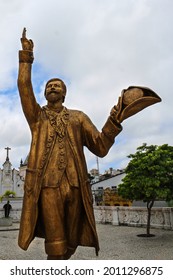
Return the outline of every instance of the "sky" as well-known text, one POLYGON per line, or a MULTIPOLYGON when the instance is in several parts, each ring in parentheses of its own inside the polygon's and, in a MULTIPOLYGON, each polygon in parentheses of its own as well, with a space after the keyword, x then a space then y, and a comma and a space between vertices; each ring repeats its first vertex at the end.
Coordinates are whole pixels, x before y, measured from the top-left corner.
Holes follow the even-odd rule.
MULTIPOLYGON (((46 104, 44 97, 44 89, 46 81, 54 77, 62 78, 66 84, 68 89, 65 104, 66 108, 77 109, 85 112, 100 131, 107 119, 111 109, 117 102, 122 90, 134 85, 149 87, 162 98, 162 102, 149 106, 142 111, 122 122, 123 130, 116 138, 107 156, 98 160, 100 174, 109 168, 120 169, 125 168, 129 162, 128 155, 136 152, 136 148, 144 143, 151 145, 160 145, 164 144, 173 145, 173 101, 172 97, 173 93, 172 79, 173 67, 173 0, 61 0, 32 0, 28 1, 22 0, 0 0, 0 36, 1 40, 0 49, 0 169, 7 158, 5 147, 10 147, 9 157, 13 167, 18 169, 21 159, 24 160, 29 152, 31 137, 29 128, 22 111, 17 86, 18 64, 18 52, 21 48, 20 40, 23 28, 27 28, 27 38, 32 39, 34 43, 34 61, 32 71, 32 81, 37 101, 42 105, 46 104)), ((88 169, 97 168, 97 157, 85 149, 88 169)))

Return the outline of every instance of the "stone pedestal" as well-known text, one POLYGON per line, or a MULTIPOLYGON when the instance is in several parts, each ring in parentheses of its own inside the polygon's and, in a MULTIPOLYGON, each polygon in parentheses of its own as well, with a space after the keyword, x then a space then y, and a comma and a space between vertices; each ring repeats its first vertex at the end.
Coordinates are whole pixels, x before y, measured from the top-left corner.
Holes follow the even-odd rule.
POLYGON ((3 227, 6 226, 12 226, 12 218, 8 217, 9 218, 2 217, 4 218, 0 218, 0 227, 3 226, 3 227))

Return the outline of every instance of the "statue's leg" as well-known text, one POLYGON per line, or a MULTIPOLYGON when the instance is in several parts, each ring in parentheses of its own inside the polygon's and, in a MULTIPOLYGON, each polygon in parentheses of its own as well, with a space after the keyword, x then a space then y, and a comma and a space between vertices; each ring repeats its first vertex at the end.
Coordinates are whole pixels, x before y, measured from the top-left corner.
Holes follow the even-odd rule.
POLYGON ((40 195, 40 214, 44 229, 45 237, 45 251, 48 256, 48 259, 62 259, 62 257, 67 251, 67 245, 65 228, 64 223, 64 203, 63 199, 61 195, 60 188, 54 188, 46 187, 48 188, 43 188, 40 195))
POLYGON ((83 215, 83 205, 80 190, 80 188, 72 187, 69 184, 66 176, 64 176, 61 183, 61 187, 55 188, 48 187, 42 189, 40 197, 41 214, 41 218, 43 222, 45 235, 45 249, 48 259, 69 259, 74 253, 76 249, 79 244, 80 233, 81 229, 81 218, 83 215))
POLYGON ((65 255, 64 256, 65 259, 68 259, 75 253, 76 249, 79 244, 81 233, 83 219, 82 219, 84 212, 83 204, 81 195, 80 188, 73 187, 69 186, 69 190, 68 195, 66 199, 65 218, 66 224, 67 247, 67 251, 65 255))

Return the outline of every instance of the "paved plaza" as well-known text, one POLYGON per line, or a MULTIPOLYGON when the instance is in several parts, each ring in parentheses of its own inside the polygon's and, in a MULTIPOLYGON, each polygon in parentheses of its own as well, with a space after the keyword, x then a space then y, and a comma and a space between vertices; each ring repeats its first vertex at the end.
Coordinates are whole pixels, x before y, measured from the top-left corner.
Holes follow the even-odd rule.
MULTIPOLYGON (((173 231, 169 230, 155 229, 151 229, 151 233, 156 235, 153 237, 148 238, 146 237, 139 237, 136 235, 145 233, 146 229, 137 227, 115 226, 108 224, 97 224, 97 230, 99 238, 100 246, 100 250, 98 258, 95 255, 95 251, 93 248, 83 247, 79 247, 71 259, 76 260, 123 260, 173 260, 173 231)), ((45 260, 46 256, 44 250, 44 240, 37 238, 34 240, 27 251, 24 251, 19 248, 17 244, 18 232, 19 224, 14 224, 9 229, 0 227, 0 260, 45 260)))

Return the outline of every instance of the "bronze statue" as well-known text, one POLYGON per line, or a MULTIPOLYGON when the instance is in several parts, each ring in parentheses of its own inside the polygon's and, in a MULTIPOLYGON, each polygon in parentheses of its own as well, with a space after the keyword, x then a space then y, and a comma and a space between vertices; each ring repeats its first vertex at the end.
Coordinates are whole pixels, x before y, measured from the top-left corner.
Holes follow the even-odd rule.
MULTIPOLYGON (((31 79, 31 71, 33 60, 33 41, 26 38, 26 29, 24 29, 21 41, 23 50, 19 51, 19 65, 18 86, 23 110, 31 131, 32 138, 25 181, 25 188, 19 235, 18 243, 22 249, 26 250, 35 236, 45 238, 45 251, 48 256, 47 259, 69 259, 76 249, 78 245, 94 247, 97 255, 99 250, 99 244, 96 229, 92 203, 92 196, 83 149, 84 145, 93 153, 99 157, 104 157, 108 152, 114 142, 115 137, 122 131, 121 123, 124 119, 141 110, 139 107, 132 112, 131 108, 124 113, 131 102, 127 104, 123 104, 124 91, 118 101, 117 106, 114 106, 101 132, 98 131, 86 114, 80 111, 67 109, 63 105, 66 95, 66 87, 63 81, 57 78, 52 79, 47 82, 45 89, 45 97, 47 101, 47 105, 42 107, 36 101, 33 90, 31 79)), ((142 96, 137 93, 137 97, 143 99, 145 94, 145 89, 137 88, 142 91, 142 96)), ((134 86, 129 91, 131 90, 133 102, 135 98, 134 86)), ((155 98, 160 101, 158 96, 151 91, 155 98)), ((145 107, 150 105, 150 100, 148 102, 145 107)))

